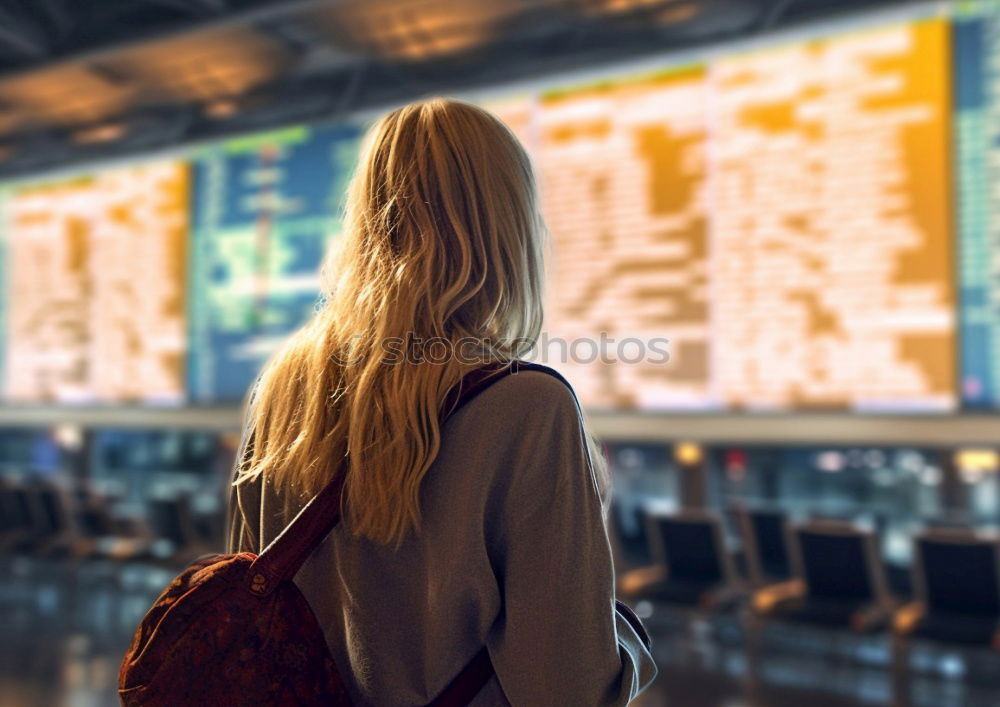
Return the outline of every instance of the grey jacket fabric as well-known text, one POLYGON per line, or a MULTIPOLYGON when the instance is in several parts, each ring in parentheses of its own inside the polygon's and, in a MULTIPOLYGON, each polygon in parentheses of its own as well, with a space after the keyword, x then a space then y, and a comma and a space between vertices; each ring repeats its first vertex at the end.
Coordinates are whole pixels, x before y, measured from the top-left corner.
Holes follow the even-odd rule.
MULTIPOLYGON (((653 661, 634 629, 614 608, 614 579, 611 554, 596 486, 588 459, 579 407, 566 385, 542 372, 525 371, 504 378, 476 397, 444 424, 440 453, 421 484, 422 526, 394 550, 354 536, 343 521, 305 563, 295 580, 313 608, 356 705, 424 705, 434 698, 485 644, 497 674, 477 696, 474 706, 627 705, 657 674, 653 661)), ((287 498, 265 479, 234 486, 230 500, 229 551, 258 551, 276 536, 300 508, 302 500, 287 498)))

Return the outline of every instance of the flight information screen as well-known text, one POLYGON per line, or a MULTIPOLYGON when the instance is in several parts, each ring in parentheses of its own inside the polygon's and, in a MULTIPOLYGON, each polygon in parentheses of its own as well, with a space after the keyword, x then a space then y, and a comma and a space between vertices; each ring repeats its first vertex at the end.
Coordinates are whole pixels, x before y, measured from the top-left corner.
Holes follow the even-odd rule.
POLYGON ((949 48, 947 23, 937 20, 889 27, 724 59, 713 64, 712 203, 715 371, 718 389, 727 405, 752 406, 946 409, 954 403, 954 311, 949 168, 949 48))
POLYGON ((356 157, 360 129, 351 125, 309 128, 301 127, 235 140, 213 146, 194 158, 193 233, 189 307, 191 346, 188 376, 190 397, 195 402, 233 402, 241 399, 261 367, 277 346, 315 310, 320 292, 318 269, 329 241, 339 234, 341 203, 356 157))
MULTIPOLYGON (((678 65, 644 63, 646 70, 604 69, 600 80, 554 75, 517 90, 491 88, 480 102, 507 122, 532 156, 550 238, 545 325, 534 359, 562 370, 589 409, 927 411, 1000 407, 1000 279, 993 264, 1000 250, 999 157, 1000 2, 962 3, 954 16, 856 22, 857 28, 832 34, 822 28, 747 48, 714 49, 697 62, 678 65)), ((114 402, 235 404, 241 400, 265 361, 320 303, 319 267, 329 244, 340 234, 343 196, 357 157, 361 122, 292 127, 184 149, 181 157, 6 188, 0 194, 3 399, 27 403, 114 402)))
POLYGON ((702 66, 542 93, 535 99, 495 105, 530 150, 540 173, 544 211, 553 240, 546 332, 538 355, 565 371, 587 405, 599 408, 785 408, 943 410, 955 405, 955 316, 950 200, 950 32, 944 19, 889 26, 720 58, 702 66))
POLYGON ((544 213, 552 235, 553 251, 550 263, 544 354, 552 364, 561 365, 587 405, 602 407, 701 407, 710 396, 707 246, 706 84, 704 70, 695 68, 542 95, 537 104, 536 140, 531 144, 540 172, 544 213))
POLYGON ((141 402, 174 403, 183 400, 185 351, 184 286, 188 220, 188 166, 181 162, 155 162, 76 178, 13 189, 6 198, 3 234, 6 248, 6 318, 5 393, 9 400, 33 403, 141 402))
POLYGON ((997 124, 997 107, 1000 103, 1000 81, 995 68, 1000 60, 1000 15, 997 3, 965 5, 953 23, 954 67, 956 204, 958 209, 962 379, 961 390, 966 407, 983 409, 1000 407, 1000 287, 994 262, 1000 248, 1000 199, 995 186, 999 176, 997 157, 1000 153, 1000 128, 997 124))

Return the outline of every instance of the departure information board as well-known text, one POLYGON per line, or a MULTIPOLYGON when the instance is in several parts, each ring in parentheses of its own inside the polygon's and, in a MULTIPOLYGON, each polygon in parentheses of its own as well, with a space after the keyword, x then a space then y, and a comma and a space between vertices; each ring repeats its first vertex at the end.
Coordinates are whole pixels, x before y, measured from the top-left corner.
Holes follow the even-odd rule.
POLYGON ((965 3, 953 23, 954 59, 955 144, 956 200, 958 213, 961 332, 962 396, 966 406, 976 410, 1000 407, 1000 279, 997 264, 1000 253, 1000 198, 996 186, 1000 181, 1000 124, 1000 78, 996 68, 1000 59, 1000 3, 965 3))
POLYGON ((712 204, 715 376, 724 403, 735 406, 796 408, 809 407, 869 409, 947 409, 955 403, 954 312, 950 199, 949 34, 944 20, 932 20, 865 31, 726 59, 713 63, 712 204))
POLYGON ((532 153, 540 174, 544 213, 554 241, 548 286, 546 335, 538 354, 568 374, 586 405, 599 408, 684 409, 696 408, 910 410, 947 410, 955 405, 955 322, 949 156, 950 124, 949 29, 944 19, 894 25, 726 57, 698 66, 543 93, 539 99, 495 104, 532 153))
MULTIPOLYGON (((587 407, 596 409, 926 411, 1000 407, 1000 192, 1000 0, 958 4, 955 15, 858 24, 858 28, 718 52, 694 64, 614 73, 598 81, 555 76, 505 96, 499 88, 480 102, 505 120, 533 157, 551 241, 543 333, 536 358, 565 372, 587 407)), ((237 403, 281 341, 308 319, 320 300, 319 268, 328 245, 339 234, 343 195, 357 156, 360 123, 293 127, 188 149, 180 157, 3 190, 0 196, 4 399, 19 402, 150 402, 237 403)))
POLYGON ((704 71, 695 68, 543 95, 537 106, 536 140, 532 145, 540 172, 544 213, 552 234, 553 250, 549 272, 545 350, 546 360, 564 369, 586 404, 596 407, 686 407, 703 405, 710 392, 706 252, 708 236, 706 214, 706 96, 704 71))
POLYGON ((140 402, 177 403, 184 398, 184 293, 188 214, 188 167, 180 162, 158 162, 101 172, 94 175, 15 189, 6 198, 5 216, 7 331, 5 366, 5 393, 9 400, 36 403, 140 402))
POLYGON ((341 125, 315 128, 300 127, 219 143, 194 158, 193 249, 189 311, 191 346, 188 376, 190 398, 196 402, 229 402, 240 401, 263 363, 289 334, 304 322, 319 302, 319 266, 330 239, 339 234, 341 203, 356 158, 359 127, 341 125))

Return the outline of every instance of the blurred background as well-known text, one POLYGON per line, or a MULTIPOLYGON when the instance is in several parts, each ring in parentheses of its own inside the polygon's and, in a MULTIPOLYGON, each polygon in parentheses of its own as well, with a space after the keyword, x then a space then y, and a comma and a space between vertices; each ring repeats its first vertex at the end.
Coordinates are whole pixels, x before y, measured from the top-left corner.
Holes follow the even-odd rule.
POLYGON ((545 328, 549 341, 534 358, 561 369, 576 387, 609 460, 616 492, 610 526, 621 594, 649 623, 662 673, 640 705, 772 706, 907 705, 934 707, 1000 704, 1000 190, 1000 2, 887 2, 840 0, 190 0, 0 0, 0 627, 0 705, 111 705, 120 658, 141 615, 177 570, 199 554, 221 550, 226 488, 239 436, 241 398, 264 359, 318 304, 318 260, 339 231, 343 194, 365 126, 388 108, 431 94, 466 98, 494 110, 519 135, 535 162, 552 240, 545 328), (667 359, 649 346, 666 338, 667 359))

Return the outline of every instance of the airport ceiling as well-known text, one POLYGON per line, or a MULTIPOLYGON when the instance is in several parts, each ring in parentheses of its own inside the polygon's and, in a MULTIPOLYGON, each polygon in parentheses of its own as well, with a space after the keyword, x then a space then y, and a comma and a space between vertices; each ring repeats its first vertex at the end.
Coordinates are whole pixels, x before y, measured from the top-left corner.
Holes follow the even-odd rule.
POLYGON ((321 118, 437 92, 454 91, 612 60, 750 35, 845 11, 906 2, 847 0, 0 0, 0 179, 82 161, 288 123, 321 118))

